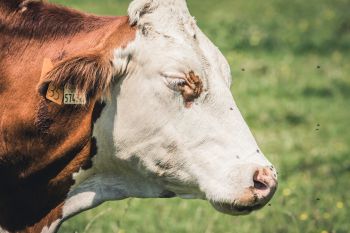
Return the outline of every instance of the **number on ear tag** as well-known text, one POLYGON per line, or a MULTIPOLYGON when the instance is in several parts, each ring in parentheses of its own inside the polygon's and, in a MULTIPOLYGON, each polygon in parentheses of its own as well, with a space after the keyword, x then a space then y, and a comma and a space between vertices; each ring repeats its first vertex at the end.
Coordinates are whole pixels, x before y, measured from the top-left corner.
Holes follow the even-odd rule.
POLYGON ((76 91, 69 88, 65 88, 64 91, 64 104, 69 105, 84 105, 86 104, 86 100, 83 96, 79 95, 76 91))
MULTIPOLYGON (((81 96, 73 89, 65 87, 64 89, 55 87, 51 82, 48 87, 46 95, 46 99, 47 99, 59 105, 65 104, 66 105, 84 105, 86 104, 86 100, 85 96, 81 96)), ((53 64, 49 58, 45 58, 43 62, 42 72, 40 80, 43 80, 46 74, 53 68, 53 64)))
POLYGON ((63 101, 63 97, 64 95, 63 91, 59 88, 57 88, 51 83, 50 83, 47 91, 46 98, 47 99, 57 104, 62 105, 63 101))
MULTIPOLYGON (((47 92, 45 98, 57 104, 62 105, 63 103, 63 92, 60 88, 56 88, 51 82, 48 87, 47 92)), ((42 71, 41 74, 40 81, 43 81, 46 75, 53 67, 52 61, 48 58, 44 58, 43 63, 42 71)))

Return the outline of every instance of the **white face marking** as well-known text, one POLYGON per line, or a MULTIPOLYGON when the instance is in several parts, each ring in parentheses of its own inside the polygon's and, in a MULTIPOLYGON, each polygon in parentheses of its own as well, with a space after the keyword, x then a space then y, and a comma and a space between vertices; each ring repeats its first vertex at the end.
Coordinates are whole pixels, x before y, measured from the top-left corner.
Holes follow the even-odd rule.
MULTIPOLYGON (((185 0, 134 0, 129 7, 130 21, 136 24, 138 29, 136 39, 126 49, 116 50, 114 63, 117 69, 125 69, 125 76, 113 87, 111 100, 95 126, 94 134, 98 143, 98 155, 94 157, 93 168, 85 172, 81 172, 75 176, 76 186, 72 188, 66 207, 67 215, 81 210, 82 206, 75 206, 74 197, 86 201, 84 205, 95 205, 103 200, 121 199, 127 197, 160 197, 166 190, 185 198, 200 198, 207 199, 214 203, 234 203, 246 206, 253 204, 243 200, 254 185, 253 177, 258 168, 272 165, 263 155, 237 107, 230 92, 231 78, 229 65, 221 53, 200 30, 189 13, 185 0), (186 108, 181 93, 170 87, 169 82, 179 82, 191 71, 199 76, 203 84, 205 90, 194 102, 191 108, 186 108)), ((275 175, 274 168, 270 168, 271 174, 275 175)), ((249 200, 253 198, 250 192, 249 200)))

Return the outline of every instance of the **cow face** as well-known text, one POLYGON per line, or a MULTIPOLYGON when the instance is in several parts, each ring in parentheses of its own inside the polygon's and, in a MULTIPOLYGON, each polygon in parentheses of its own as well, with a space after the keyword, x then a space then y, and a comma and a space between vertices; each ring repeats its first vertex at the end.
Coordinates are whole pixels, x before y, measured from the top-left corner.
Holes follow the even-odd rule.
POLYGON ((138 190, 127 194, 131 196, 166 197, 175 195, 186 198, 196 198, 207 199, 220 211, 230 214, 244 214, 261 207, 269 201, 276 189, 276 172, 272 165, 263 155, 240 113, 230 91, 231 79, 229 65, 221 53, 199 29, 188 11, 185 0, 150 1, 138 0, 131 4, 129 10, 130 21, 137 29, 136 39, 125 49, 115 51, 115 67, 125 67, 125 76, 113 87, 111 104, 98 124, 97 134, 102 134, 101 127, 105 131, 113 131, 108 138, 113 138, 113 159, 105 160, 118 177, 128 177, 135 186, 124 188, 138 190), (127 58, 128 64, 124 64, 127 58))

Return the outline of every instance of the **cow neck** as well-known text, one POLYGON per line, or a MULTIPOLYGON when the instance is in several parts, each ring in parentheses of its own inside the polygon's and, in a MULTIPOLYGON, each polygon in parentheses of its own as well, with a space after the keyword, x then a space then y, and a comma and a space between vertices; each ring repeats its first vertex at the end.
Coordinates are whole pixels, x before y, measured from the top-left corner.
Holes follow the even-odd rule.
MULTIPOLYGON (((102 16, 98 16, 81 12, 56 5, 33 0, 32 1, 12 0, 0 0, 0 19, 1 23, 0 28, 0 35, 3 34, 14 37, 21 37, 24 41, 28 40, 33 41, 47 42, 49 40, 53 40, 64 39, 78 34, 83 32, 86 33, 93 32, 109 25, 115 24, 118 17, 102 16), (20 6, 22 2, 28 2, 24 7, 20 6)), ((123 22, 123 20, 119 20, 119 24, 123 22)))
MULTIPOLYGON (((41 232, 40 228, 47 226, 61 217, 62 213, 61 211, 63 203, 70 188, 74 183, 71 175, 81 169, 86 169, 92 166, 91 159, 97 152, 96 141, 92 136, 93 123, 98 117, 103 108, 103 104, 97 102, 86 108, 74 109, 74 107, 62 108, 49 104, 45 102, 40 103, 43 105, 40 110, 41 117, 46 116, 50 126, 44 133, 40 132, 28 123, 24 124, 21 128, 15 128, 13 133, 7 133, 8 140, 14 140, 19 137, 23 145, 9 145, 6 157, 2 155, 0 165, 0 181, 2 188, 5 192, 0 193, 0 225, 11 232, 15 231, 32 232, 41 232), (5 160, 10 160, 10 156, 14 159, 10 163, 3 162, 5 160), (30 148, 25 148, 29 144, 35 144, 30 148), (24 129, 27 132, 19 132, 24 129)), ((14 124, 21 124, 17 122, 14 124)))
POLYGON ((72 175, 80 170, 91 167, 91 159, 97 152, 96 139, 92 138, 93 125, 103 110, 104 104, 96 100, 92 100, 85 106, 59 106, 39 96, 37 92, 37 87, 40 77, 43 59, 48 58, 55 64, 84 50, 99 49, 104 42, 109 48, 121 46, 129 40, 133 39, 134 30, 129 30, 127 17, 103 19, 104 25, 95 30, 77 32, 72 36, 68 34, 52 41, 50 40, 44 42, 36 40, 31 37, 27 38, 15 33, 10 38, 7 31, 0 27, 0 44, 8 44, 6 55, 0 61, 0 71, 3 76, 1 81, 0 100, 5 101, 0 103, 0 187, 0 228, 13 232, 37 233, 48 227, 61 218, 63 205, 71 186, 75 184, 72 175), (117 37, 112 35, 116 30, 109 30, 121 26, 126 29, 118 32, 129 34, 117 37), (117 46, 106 39, 110 37, 121 42, 117 46))

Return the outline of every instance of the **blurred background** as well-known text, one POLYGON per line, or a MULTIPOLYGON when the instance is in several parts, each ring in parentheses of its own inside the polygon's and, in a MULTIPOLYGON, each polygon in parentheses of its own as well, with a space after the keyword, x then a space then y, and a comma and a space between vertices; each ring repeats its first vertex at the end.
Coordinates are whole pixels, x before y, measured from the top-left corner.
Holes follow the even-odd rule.
MULTIPOLYGON (((279 170, 279 188, 269 206, 248 216, 238 217, 227 216, 216 212, 206 201, 172 199, 168 200, 148 200, 132 199, 104 204, 98 208, 75 217, 62 226, 60 233, 159 233, 235 233, 284 233, 288 232, 343 233, 350 232, 350 52, 350 0, 295 0, 291 1, 273 0, 262 1, 256 0, 188 0, 190 11, 196 18, 200 27, 221 50, 230 62, 234 83, 232 88, 236 101, 265 154, 279 170)), ((58 3, 88 12, 105 15, 125 15, 130 0, 53 0, 58 3)))

